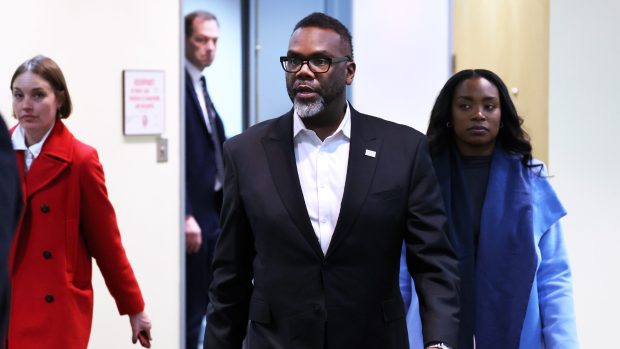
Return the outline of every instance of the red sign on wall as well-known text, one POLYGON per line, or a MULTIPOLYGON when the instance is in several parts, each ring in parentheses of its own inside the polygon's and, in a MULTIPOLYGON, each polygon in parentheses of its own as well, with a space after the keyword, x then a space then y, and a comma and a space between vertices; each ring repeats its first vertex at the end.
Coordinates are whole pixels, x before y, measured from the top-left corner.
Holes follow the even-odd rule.
POLYGON ((164 114, 164 71, 159 71, 123 70, 123 77, 124 105, 124 135, 150 135, 161 134, 165 131, 164 114))

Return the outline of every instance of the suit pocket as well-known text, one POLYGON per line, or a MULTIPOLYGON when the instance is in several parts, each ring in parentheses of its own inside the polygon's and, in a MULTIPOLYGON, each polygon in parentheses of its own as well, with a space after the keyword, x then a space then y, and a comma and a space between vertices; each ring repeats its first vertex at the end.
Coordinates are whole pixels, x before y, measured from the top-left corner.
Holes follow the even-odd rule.
POLYGON ((323 307, 316 304, 313 309, 304 312, 287 318, 289 335, 290 347, 298 349, 323 348, 325 344, 324 341, 325 331, 326 313, 323 307))
POLYGON ((398 187, 387 190, 384 190, 376 192, 374 192, 370 194, 370 198, 374 200, 387 200, 400 197, 403 195, 404 191, 402 188, 398 187))
POLYGON ((254 321, 260 323, 267 324, 271 322, 271 314, 270 309, 268 304, 262 301, 252 299, 250 303, 249 312, 249 320, 254 321))
POLYGON ((87 290, 91 288, 92 272, 91 257, 87 250, 79 228, 79 220, 75 219, 67 219, 65 230, 66 235, 65 240, 65 249, 66 271, 68 282, 78 289, 87 290))
POLYGON ((382 302, 381 305, 383 312, 384 321, 387 323, 395 320, 400 319, 405 317, 404 306, 403 302, 401 298, 396 298, 388 300, 382 302))

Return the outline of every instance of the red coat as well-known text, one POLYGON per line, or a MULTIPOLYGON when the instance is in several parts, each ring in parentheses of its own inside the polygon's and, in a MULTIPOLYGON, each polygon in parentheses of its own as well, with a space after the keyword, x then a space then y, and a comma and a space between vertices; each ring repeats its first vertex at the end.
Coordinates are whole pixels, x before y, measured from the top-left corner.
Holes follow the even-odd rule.
POLYGON ((104 180, 104 174, 95 149, 76 140, 61 121, 57 120, 39 155, 28 172, 24 171, 24 151, 16 151, 22 183, 25 209, 22 215, 11 254, 12 292, 8 338, 9 349, 80 349, 87 348, 91 328, 93 308, 93 292, 91 280, 92 258, 96 260, 100 270, 121 314, 134 314, 143 311, 144 304, 139 287, 122 245, 113 208, 108 198, 104 180))

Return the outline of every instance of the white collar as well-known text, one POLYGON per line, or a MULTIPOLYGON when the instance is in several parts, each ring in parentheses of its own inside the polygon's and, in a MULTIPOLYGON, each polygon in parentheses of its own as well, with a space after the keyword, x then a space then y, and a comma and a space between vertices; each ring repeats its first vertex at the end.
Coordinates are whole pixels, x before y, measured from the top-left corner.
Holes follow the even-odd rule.
MULTIPOLYGON (((350 119, 350 109, 348 101, 346 104, 345 114, 339 126, 332 135, 334 135, 341 131, 346 138, 350 139, 351 130, 350 119)), ((294 109, 293 120, 293 139, 303 130, 308 130, 304 124, 301 117, 297 114, 294 109)))
POLYGON ((14 150, 28 150, 32 154, 34 158, 38 157, 46 140, 54 127, 56 120, 54 123, 38 143, 34 144, 29 147, 26 145, 25 138, 25 134, 22 125, 18 124, 13 133, 11 138, 14 150))
POLYGON ((186 58, 185 59, 185 66, 187 71, 192 79, 192 81, 194 84, 198 82, 203 76, 202 71, 199 69, 186 58))

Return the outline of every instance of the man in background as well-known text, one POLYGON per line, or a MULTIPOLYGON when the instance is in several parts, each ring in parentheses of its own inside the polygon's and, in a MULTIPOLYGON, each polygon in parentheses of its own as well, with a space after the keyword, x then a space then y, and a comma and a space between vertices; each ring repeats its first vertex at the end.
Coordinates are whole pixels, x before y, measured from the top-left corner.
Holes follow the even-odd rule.
POLYGON ((21 206, 21 193, 15 155, 7 128, 1 114, 0 117, 0 349, 4 348, 5 344, 5 339, 9 316, 10 292, 10 285, 8 269, 8 256, 12 243, 12 239, 16 224, 18 220, 21 206))
POLYGON ((211 262, 215 243, 220 233, 219 216, 221 206, 223 177, 222 146, 225 136, 223 124, 209 96, 203 70, 211 65, 215 57, 219 30, 219 24, 214 14, 204 11, 195 11, 185 16, 185 36, 186 58, 185 64, 186 100, 186 126, 186 212, 185 223, 186 253, 186 349, 196 349, 201 325, 208 303, 208 289, 212 279, 211 262))

